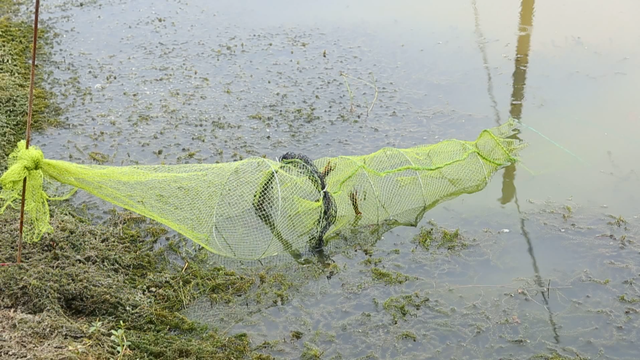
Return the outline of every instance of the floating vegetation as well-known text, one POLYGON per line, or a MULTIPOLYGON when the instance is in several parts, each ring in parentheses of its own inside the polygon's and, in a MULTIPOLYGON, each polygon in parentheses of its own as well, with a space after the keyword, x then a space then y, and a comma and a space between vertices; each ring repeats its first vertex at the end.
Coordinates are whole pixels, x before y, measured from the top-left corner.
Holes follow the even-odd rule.
POLYGON ((633 304, 640 303, 640 298, 632 297, 628 297, 624 294, 619 296, 619 301, 624 303, 633 304))
POLYGON ((379 257, 374 257, 368 256, 365 260, 361 261, 361 264, 371 266, 375 266, 383 262, 383 258, 379 257))
POLYGON ((389 297, 383 304, 383 309, 391 315, 393 319, 393 323, 397 324, 399 319, 404 319, 408 316, 417 316, 416 311, 420 310, 424 304, 430 301, 429 297, 416 293, 389 297))
POLYGON ((556 352, 552 352, 551 354, 537 354, 530 358, 530 360, 585 360, 588 359, 577 354, 575 357, 563 355, 556 352))
POLYGON ((377 281, 380 281, 388 285, 402 284, 412 279, 412 277, 406 275, 399 272, 393 271, 384 270, 376 267, 371 268, 372 278, 377 281))
POLYGON ((300 331, 294 330, 296 331, 292 331, 290 335, 292 340, 297 340, 301 339, 304 335, 304 333, 300 331))
POLYGON ((396 337, 401 340, 407 339, 411 340, 415 342, 417 341, 417 336, 414 332, 408 331, 404 331, 396 337))
POLYGON ((414 241, 421 247, 426 250, 443 249, 449 251, 457 251, 465 248, 469 245, 461 235, 458 229, 452 231, 438 226, 432 222, 430 227, 421 227, 420 232, 414 237, 414 241))
POLYGON ((304 345, 304 349, 300 357, 303 360, 317 360, 321 359, 324 353, 324 352, 314 345, 309 343, 305 343, 304 345))
POLYGON ((98 164, 103 164, 109 161, 109 156, 105 154, 98 152, 90 152, 89 155, 90 159, 94 160, 94 161, 100 163, 98 164))
POLYGON ((622 226, 627 224, 627 221, 623 218, 625 217, 612 215, 607 215, 608 217, 612 219, 612 220, 608 222, 609 225, 613 225, 618 227, 622 227, 622 226))

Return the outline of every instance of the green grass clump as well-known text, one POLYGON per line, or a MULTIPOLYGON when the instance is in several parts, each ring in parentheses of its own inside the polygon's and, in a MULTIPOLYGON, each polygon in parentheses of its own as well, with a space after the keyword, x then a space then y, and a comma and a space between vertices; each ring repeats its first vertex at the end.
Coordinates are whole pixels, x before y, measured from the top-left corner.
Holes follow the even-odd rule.
MULTIPOLYGON (((166 250, 154 250, 155 235, 163 233, 139 216, 128 213, 114 214, 105 225, 93 225, 66 208, 54 208, 52 212, 53 233, 46 236, 39 242, 27 245, 23 252, 23 264, 0 267, 0 321, 18 317, 23 320, 10 322, 5 331, 14 344, 29 344, 12 349, 17 354, 31 354, 33 350, 51 343, 58 346, 41 350, 50 357, 51 350, 58 357, 151 359, 215 359, 244 358, 263 355, 254 352, 246 334, 228 336, 186 318, 180 312, 197 298, 208 297, 213 302, 229 303, 255 286, 255 279, 237 274, 224 268, 209 265, 204 251, 188 257, 166 250), (188 266, 178 264, 170 258, 180 257, 188 266)), ((0 218, 0 261, 13 261, 16 252, 17 214, 13 212, 0 218)))

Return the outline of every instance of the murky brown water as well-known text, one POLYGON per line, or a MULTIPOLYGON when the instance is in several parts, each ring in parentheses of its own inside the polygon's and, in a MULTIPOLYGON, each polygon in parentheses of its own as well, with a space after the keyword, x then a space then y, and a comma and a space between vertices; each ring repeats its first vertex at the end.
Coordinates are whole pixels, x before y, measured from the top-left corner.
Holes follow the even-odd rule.
MULTIPOLYGON (((109 155, 111 164, 229 161, 251 155, 277 156, 287 151, 299 151, 312 157, 368 153, 385 146, 407 147, 448 138, 473 139, 482 130, 515 116, 524 123, 520 137, 531 145, 522 153, 522 163, 499 173, 485 190, 444 204, 425 215, 446 227, 459 228, 477 244, 455 256, 422 254, 409 241, 417 229, 394 229, 375 245, 374 256, 385 258, 381 265, 420 278, 401 285, 389 286, 373 282, 361 252, 335 255, 344 272, 330 281, 310 281, 286 304, 247 312, 195 307, 191 312, 217 326, 223 318, 230 322, 229 331, 248 331, 256 341, 287 339, 292 328, 306 333, 301 342, 280 342, 269 351, 279 356, 298 357, 307 343, 325 351, 325 357, 436 358, 523 358, 551 349, 588 356, 632 358, 638 338, 637 304, 619 301, 623 293, 635 300, 640 296, 632 280, 638 278, 639 247, 636 243, 640 196, 638 84, 640 80, 640 27, 636 22, 640 9, 638 1, 500 1, 328 1, 311 3, 295 1, 178 1, 138 2, 110 1, 74 7, 59 1, 48 2, 43 9, 44 20, 59 31, 52 68, 62 104, 67 106, 65 127, 33 136, 48 157, 90 163, 89 152, 96 151, 109 155), (374 302, 414 292, 431 297, 431 304, 394 326, 388 313, 374 302), (376 92, 371 86, 353 80, 354 112, 341 73, 375 83, 380 93, 367 116, 376 92), (623 216, 629 223, 618 229, 606 215, 623 216), (546 296, 541 288, 550 278, 557 287, 546 296), (399 337, 404 331, 414 332, 416 342, 399 337), (530 299, 517 290, 528 289, 530 299)), ((76 200, 103 209, 106 205, 81 194, 76 200)))

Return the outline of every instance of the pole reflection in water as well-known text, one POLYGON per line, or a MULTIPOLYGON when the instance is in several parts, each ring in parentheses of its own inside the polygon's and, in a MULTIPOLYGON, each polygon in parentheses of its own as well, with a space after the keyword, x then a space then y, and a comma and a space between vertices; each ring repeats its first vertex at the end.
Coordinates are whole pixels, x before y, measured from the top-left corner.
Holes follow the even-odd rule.
MULTIPOLYGON (((522 112, 525 89, 526 79, 529 61, 529 55, 535 0, 522 0, 521 4, 519 28, 519 35, 517 41, 515 61, 515 68, 512 77, 512 90, 510 106, 510 117, 518 120, 522 120, 522 112)), ((505 169, 503 176, 502 196, 500 199, 501 204, 506 204, 512 201, 516 195, 515 180, 516 167, 514 163, 505 169)), ((516 133, 513 138, 519 139, 516 133)))
MULTIPOLYGON (((524 98, 527 72, 529 63, 529 54, 535 4, 535 0, 522 0, 519 17, 519 33, 516 48, 515 67, 512 77, 512 90, 510 106, 510 117, 518 120, 522 119, 523 102, 524 98)), ((525 220, 521 213, 515 183, 516 165, 513 164, 505 168, 503 175, 502 194, 498 200, 503 206, 513 201, 520 216, 520 230, 527 244, 529 255, 532 261, 535 281, 542 296, 544 305, 548 312, 549 322, 551 326, 555 342, 560 344, 560 338, 554 318, 549 303, 548 285, 543 282, 535 255, 530 235, 525 226, 525 220)), ((480 28, 478 11, 475 0, 472 0, 475 22, 475 30, 479 48, 482 54, 484 68, 486 69, 488 82, 487 91, 493 107, 496 122, 500 125, 501 121, 494 94, 491 75, 484 44, 484 38, 480 28)), ((517 133, 510 137, 520 140, 517 133)))
POLYGON ((490 68, 488 62, 488 58, 485 45, 486 41, 483 34, 480 26, 479 15, 477 7, 476 0, 472 0, 472 4, 474 12, 475 28, 475 33, 477 37, 477 44, 482 55, 483 61, 483 66, 485 70, 487 78, 487 92, 491 101, 491 105, 494 111, 495 120, 498 126, 501 124, 500 114, 498 108, 497 102, 494 95, 493 90, 493 83, 490 68))
MULTIPOLYGON (((522 120, 522 113, 527 71, 529 63, 529 56, 531 35, 532 31, 535 0, 521 0, 519 34, 516 47, 515 68, 513 74, 512 91, 510 107, 510 117, 518 120, 522 120)), ((533 248, 532 242, 529 234, 525 226, 525 220, 521 213, 516 190, 515 181, 516 165, 512 164, 505 169, 503 176, 502 196, 500 199, 501 204, 506 204, 515 199, 515 204, 520 217, 520 226, 521 232, 528 246, 528 253, 531 258, 536 283, 542 296, 544 305, 548 312, 549 320, 554 336, 555 343, 560 343, 560 338, 549 302, 549 298, 548 288, 545 293, 545 285, 542 279, 533 248)), ((518 139, 517 133, 512 137, 518 139)))

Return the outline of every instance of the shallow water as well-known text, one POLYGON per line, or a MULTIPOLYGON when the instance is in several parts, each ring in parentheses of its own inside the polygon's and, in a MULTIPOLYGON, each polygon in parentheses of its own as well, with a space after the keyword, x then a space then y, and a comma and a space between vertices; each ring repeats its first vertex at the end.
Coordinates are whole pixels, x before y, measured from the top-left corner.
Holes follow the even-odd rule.
MULTIPOLYGON (((252 310, 194 306, 187 313, 218 326, 225 318, 230 332, 248 331, 255 342, 288 339, 265 350, 284 357, 299 357, 306 347, 317 346, 328 357, 351 358, 373 354, 381 358, 450 357, 460 358, 525 357, 555 349, 572 355, 632 358, 637 340, 637 304, 620 301, 621 294, 637 300, 640 296, 632 280, 639 276, 637 235, 640 171, 635 154, 640 153, 637 85, 640 81, 640 30, 634 17, 640 10, 640 3, 631 0, 540 2, 529 1, 457 2, 429 1, 366 1, 304 3, 291 1, 164 1, 154 3, 115 1, 79 3, 53 0, 42 5, 43 22, 58 31, 51 68, 53 85, 65 110, 64 127, 33 135, 48 157, 92 164, 91 151, 108 155, 110 165, 232 161, 246 156, 265 155, 272 158, 293 150, 314 157, 370 153, 384 146, 407 147, 448 138, 474 139, 480 131, 515 116, 524 122, 521 138, 530 144, 514 172, 500 171, 483 191, 442 204, 424 216, 447 228, 460 228, 473 245, 457 254, 424 252, 410 241, 419 229, 397 227, 372 246, 373 256, 383 258, 379 266, 419 278, 391 287, 372 280, 363 252, 337 251, 333 259, 343 270, 331 280, 303 280, 288 302, 268 307, 256 305, 252 310), (416 293, 430 302, 397 324, 380 304, 391 296, 416 293), (629 223, 618 228, 607 215, 623 216, 629 223), (305 333, 301 341, 288 341, 292 329, 305 333), (354 96, 353 107, 341 73, 345 73, 354 96), (404 331, 413 331, 417 341, 401 338, 404 331), (553 289, 543 295, 549 280, 553 289)), ((73 200, 103 210, 111 207, 81 193, 73 200)))

